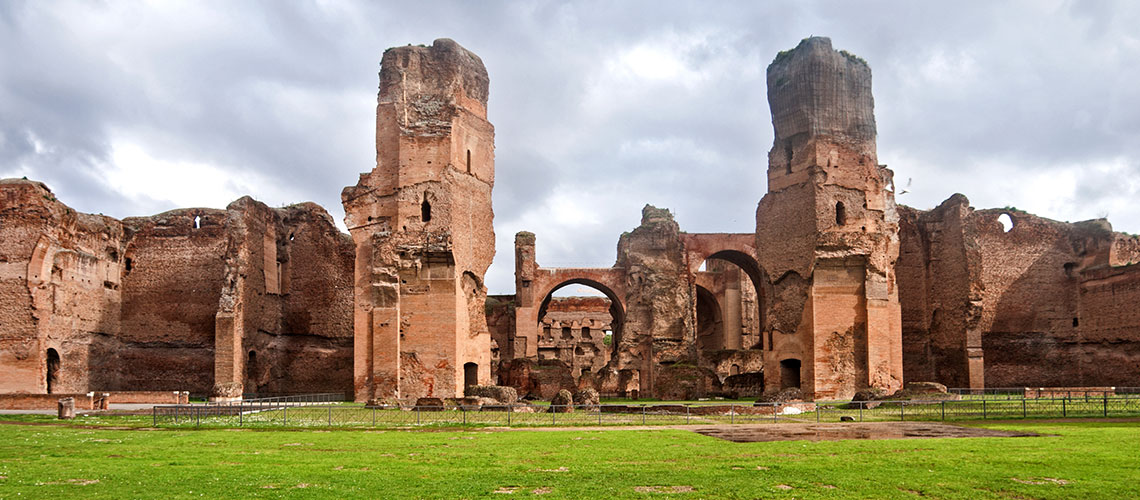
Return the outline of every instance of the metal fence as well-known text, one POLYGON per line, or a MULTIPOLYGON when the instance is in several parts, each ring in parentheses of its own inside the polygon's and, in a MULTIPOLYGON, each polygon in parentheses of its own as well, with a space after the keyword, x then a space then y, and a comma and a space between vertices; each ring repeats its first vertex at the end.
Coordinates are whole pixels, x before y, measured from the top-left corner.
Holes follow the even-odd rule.
POLYGON ((530 405, 376 406, 317 404, 296 405, 244 402, 231 405, 182 405, 154 406, 154 426, 356 427, 412 427, 468 425, 491 426, 615 426, 712 424, 747 424, 793 422, 892 421, 932 421, 1029 418, 1140 417, 1140 398, 1110 397, 1101 398, 925 401, 878 401, 815 405, 811 403, 699 404, 672 404, 553 406, 530 405))
POLYGON ((273 407, 296 406, 308 405, 324 403, 342 402, 346 400, 345 393, 318 393, 314 394, 288 395, 251 398, 244 398, 239 401, 219 401, 204 403, 210 406, 226 406, 273 407))
POLYGON ((1140 387, 1077 388, 1049 387, 1042 388, 1036 387, 999 387, 995 388, 947 388, 948 393, 956 394, 968 399, 1004 399, 1009 400, 1027 398, 1033 399, 1074 398, 1129 397, 1140 397, 1140 387))

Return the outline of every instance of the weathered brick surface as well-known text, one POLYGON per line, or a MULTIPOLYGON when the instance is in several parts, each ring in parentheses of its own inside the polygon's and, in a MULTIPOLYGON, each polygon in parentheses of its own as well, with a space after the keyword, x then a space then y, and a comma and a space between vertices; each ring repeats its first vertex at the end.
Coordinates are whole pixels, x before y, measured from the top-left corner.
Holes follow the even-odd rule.
POLYGON ((1098 220, 1071 224, 1044 219, 1015 209, 974 210, 963 195, 955 195, 931 212, 906 209, 901 237, 904 250, 899 264, 904 310, 904 346, 908 380, 934 380, 953 387, 982 387, 1132 385, 1140 378, 1140 320, 1134 306, 1140 284, 1140 275, 1130 263, 1137 238, 1112 232, 1106 221, 1098 220), (1013 226, 1007 233, 997 219, 1004 214, 1012 218, 1013 226))
POLYGON ((462 394, 465 383, 482 384, 490 383, 491 345, 484 309, 486 291, 482 279, 494 255, 491 196, 494 179, 494 131, 485 117, 489 79, 480 58, 448 39, 439 39, 429 47, 400 47, 386 50, 381 65, 376 132, 377 165, 371 172, 361 175, 359 183, 342 191, 347 224, 356 246, 354 326, 354 386, 357 401, 381 397, 451 397, 462 394))
POLYGON ((870 69, 864 61, 847 53, 835 51, 827 38, 808 38, 794 49, 780 54, 768 69, 768 92, 776 138, 769 156, 769 191, 759 203, 757 213, 757 258, 772 287, 765 325, 771 340, 767 345, 765 384, 772 390, 798 383, 808 397, 846 398, 865 386, 893 390, 902 385, 901 318, 893 266, 898 254, 898 217, 892 193, 892 172, 877 164, 870 69))
POLYGON ((0 304, 5 326, 0 351, 4 372, 0 377, 0 390, 7 392, 47 392, 48 352, 58 353, 60 361, 51 392, 84 390, 123 391, 179 389, 207 395, 222 374, 229 374, 222 382, 252 382, 246 392, 341 392, 351 384, 351 301, 352 243, 334 225, 325 211, 310 203, 276 210, 245 197, 224 210, 180 209, 153 216, 123 220, 77 213, 59 201, 41 184, 28 181, 3 181, 0 188, 5 203, 0 224, 3 237, 0 304), (256 351, 264 371, 253 373, 246 364, 250 351, 256 351), (218 344, 218 324, 230 325, 228 344, 218 344), (236 324, 232 318, 235 308, 240 312, 236 324))

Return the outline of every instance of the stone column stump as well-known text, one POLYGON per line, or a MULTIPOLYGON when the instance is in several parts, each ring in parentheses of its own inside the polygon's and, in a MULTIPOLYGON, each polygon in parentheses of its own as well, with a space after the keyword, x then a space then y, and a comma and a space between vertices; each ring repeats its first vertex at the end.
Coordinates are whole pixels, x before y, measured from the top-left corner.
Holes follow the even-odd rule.
POLYGON ((75 419, 75 402, 74 398, 68 397, 67 398, 63 398, 58 401, 58 419, 75 419))

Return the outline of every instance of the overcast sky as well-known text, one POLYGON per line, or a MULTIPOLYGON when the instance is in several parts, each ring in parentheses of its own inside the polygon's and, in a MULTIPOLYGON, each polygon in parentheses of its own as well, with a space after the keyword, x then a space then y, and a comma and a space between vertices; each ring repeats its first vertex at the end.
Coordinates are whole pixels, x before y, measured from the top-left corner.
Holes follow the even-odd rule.
POLYGON ((246 193, 273 206, 315 200, 343 225, 339 193, 374 165, 374 117, 380 58, 385 48, 449 37, 481 56, 491 76, 489 118, 496 128, 495 226, 498 253, 486 281, 492 293, 513 293, 513 234, 524 229, 537 233, 539 263, 548 266, 611 266, 619 234, 637 226, 644 203, 672 209, 683 229, 690 232, 752 232, 757 201, 766 191, 765 171, 772 135, 764 75, 771 58, 811 35, 832 37, 834 46, 864 57, 873 68, 879 160, 894 170, 902 204, 928 209, 960 191, 978 208, 1013 206, 1050 218, 1073 221, 1107 216, 1119 231, 1140 232, 1140 1, 924 2, 447 2, 61 2, 0 0, 0 177, 26 177, 47 182, 60 200, 81 211, 124 217, 194 206, 222 207, 246 193))

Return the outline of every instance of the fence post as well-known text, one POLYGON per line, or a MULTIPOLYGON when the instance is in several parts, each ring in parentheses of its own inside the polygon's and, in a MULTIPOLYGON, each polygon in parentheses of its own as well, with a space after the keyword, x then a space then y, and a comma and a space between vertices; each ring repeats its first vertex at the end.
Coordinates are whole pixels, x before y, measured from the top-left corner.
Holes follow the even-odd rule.
POLYGON ((820 413, 822 410, 822 409, 821 405, 817 404, 816 413, 817 419, 817 423, 821 422, 820 421, 820 413))
POLYGON ((195 408, 196 426, 196 427, 200 427, 200 408, 195 408))
POLYGON ((508 427, 509 427, 513 424, 511 424, 513 409, 513 404, 508 404, 506 408, 507 417, 508 423, 508 427))
POLYGON ((328 408, 328 425, 331 426, 332 408, 330 405, 328 408))
POLYGON ((420 407, 418 406, 417 405, 415 409, 416 411, 416 424, 419 425, 420 423, 420 407))
POLYGON ((287 412, 288 406, 284 406, 286 407, 283 407, 283 427, 287 427, 287 412))
POLYGON ((945 413, 946 401, 944 400, 942 401, 941 402, 941 420, 945 422, 945 413))
POLYGON ((1062 403, 1063 417, 1067 417, 1066 399, 1062 399, 1062 403))
POLYGON ((556 416, 557 412, 556 409, 556 405, 552 404, 550 405, 552 417, 552 425, 556 425, 556 416))
POLYGON ((1108 413, 1107 411, 1108 409, 1108 402, 1107 391, 1105 391, 1104 394, 1104 400, 1103 398, 1104 407, 1103 405, 1104 411, 1104 417, 1107 417, 1108 413))
POLYGON ((986 400, 984 399, 982 400, 983 412, 983 420, 987 419, 987 413, 986 404, 986 400))
POLYGON ((239 402, 239 427, 244 425, 243 424, 244 416, 244 412, 242 411, 243 405, 243 403, 239 402))
POLYGON ((774 404, 773 407, 773 419, 774 423, 778 423, 779 404, 774 404))
POLYGON ((1027 416, 1027 402, 1025 398, 1022 399, 1023 413, 1023 419, 1028 417, 1027 416))
POLYGON ((686 409, 686 424, 689 424, 691 416, 690 415, 690 406, 687 404, 685 405, 686 409))
POLYGON ((461 405, 460 407, 463 417, 463 424, 466 425, 467 421, 466 411, 465 406, 461 405))
POLYGON ((900 402, 900 421, 905 421, 905 402, 900 402))
POLYGON ((730 405, 730 424, 734 424, 735 418, 735 412, 734 405, 730 405))
POLYGON ((153 406, 155 407, 152 407, 153 419, 153 427, 157 427, 157 406, 153 406))
POLYGON ((377 407, 374 406, 372 409, 372 427, 376 427, 376 413, 377 407))
POLYGON ((602 425, 602 407, 600 403, 597 407, 598 413, 598 425, 602 425))
POLYGON ((864 402, 860 402, 859 405, 859 421, 862 422, 863 420, 863 408, 865 404, 864 402))
POLYGON ((645 425, 646 421, 646 407, 643 403, 642 405, 642 424, 645 425))

